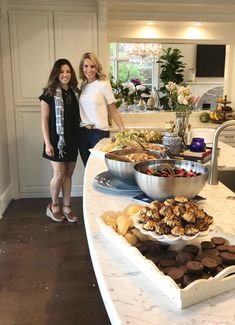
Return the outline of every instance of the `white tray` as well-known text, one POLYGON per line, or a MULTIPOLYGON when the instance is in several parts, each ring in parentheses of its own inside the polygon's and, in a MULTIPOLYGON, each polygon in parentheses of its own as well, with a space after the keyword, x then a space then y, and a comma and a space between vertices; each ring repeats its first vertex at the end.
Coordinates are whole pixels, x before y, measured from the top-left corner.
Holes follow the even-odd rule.
MULTIPOLYGON (((97 217, 97 222, 101 230, 101 233, 144 274, 161 290, 181 309, 189 306, 229 290, 235 288, 235 266, 229 266, 214 277, 207 279, 202 279, 194 281, 184 289, 179 288, 177 284, 168 276, 161 272, 153 262, 147 259, 140 253, 138 249, 129 244, 124 237, 115 232, 113 228, 104 223, 101 217, 97 217)), ((223 233, 217 226, 212 233, 208 236, 195 239, 195 244, 200 243, 201 240, 207 240, 213 236, 220 236, 226 238, 230 244, 235 244, 235 236, 223 233)))

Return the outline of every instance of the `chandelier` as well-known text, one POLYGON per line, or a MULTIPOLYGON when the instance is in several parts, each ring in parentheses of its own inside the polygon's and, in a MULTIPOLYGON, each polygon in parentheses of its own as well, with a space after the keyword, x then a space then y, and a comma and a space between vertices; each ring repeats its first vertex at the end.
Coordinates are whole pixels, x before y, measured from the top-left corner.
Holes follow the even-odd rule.
POLYGON ((128 43, 130 44, 126 44, 126 50, 129 57, 130 57, 129 62, 145 64, 143 63, 152 63, 156 60, 159 55, 161 51, 161 44, 155 43, 128 43))

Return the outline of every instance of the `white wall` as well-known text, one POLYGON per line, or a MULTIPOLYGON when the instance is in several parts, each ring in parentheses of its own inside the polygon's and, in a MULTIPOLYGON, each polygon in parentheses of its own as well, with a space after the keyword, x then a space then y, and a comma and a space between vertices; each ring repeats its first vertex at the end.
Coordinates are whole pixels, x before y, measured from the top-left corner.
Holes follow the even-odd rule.
POLYGON ((10 187, 10 171, 9 167, 8 140, 7 131, 6 114, 5 108, 4 91, 3 75, 2 60, 3 54, 1 46, 1 41, 0 43, 0 218, 9 203, 11 196, 9 195, 10 187))

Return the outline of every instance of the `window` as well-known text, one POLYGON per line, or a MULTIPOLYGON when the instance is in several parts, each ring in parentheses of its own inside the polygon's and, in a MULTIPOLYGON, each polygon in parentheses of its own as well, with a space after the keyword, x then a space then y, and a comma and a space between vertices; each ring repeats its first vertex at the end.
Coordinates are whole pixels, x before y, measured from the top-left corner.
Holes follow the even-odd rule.
POLYGON ((124 82, 128 80, 137 79, 141 80, 141 84, 146 86, 152 90, 154 86, 157 87, 157 64, 154 62, 134 62, 128 57, 127 48, 128 43, 110 43, 110 72, 113 77, 117 80, 124 82))

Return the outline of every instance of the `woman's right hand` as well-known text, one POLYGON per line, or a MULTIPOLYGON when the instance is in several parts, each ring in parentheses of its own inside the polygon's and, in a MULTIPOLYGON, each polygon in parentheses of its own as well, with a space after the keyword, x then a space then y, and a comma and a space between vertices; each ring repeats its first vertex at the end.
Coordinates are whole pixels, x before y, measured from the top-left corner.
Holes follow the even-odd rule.
POLYGON ((46 154, 49 156, 54 156, 54 149, 52 145, 51 144, 47 144, 49 145, 46 145, 45 150, 46 154))

